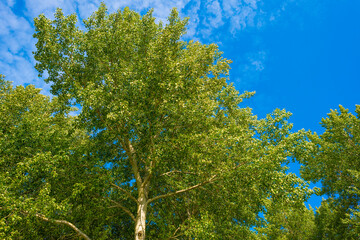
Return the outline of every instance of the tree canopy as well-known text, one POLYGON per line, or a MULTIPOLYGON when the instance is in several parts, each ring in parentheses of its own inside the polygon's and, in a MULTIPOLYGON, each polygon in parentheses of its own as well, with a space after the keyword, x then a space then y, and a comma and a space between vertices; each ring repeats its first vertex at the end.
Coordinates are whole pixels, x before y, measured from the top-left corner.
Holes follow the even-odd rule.
POLYGON ((340 105, 340 111, 334 109, 329 113, 327 118, 322 119, 321 125, 325 128, 325 132, 319 136, 316 133, 308 134, 309 142, 305 156, 302 161, 304 165, 302 171, 302 178, 316 182, 321 180, 322 186, 321 191, 317 194, 329 196, 322 203, 316 214, 316 222, 318 226, 317 239, 356 239, 360 234, 359 216, 360 190, 359 173, 360 165, 360 107, 358 104, 355 111, 357 117, 340 105))
MULTIPOLYGON (((357 229, 358 205, 352 200, 358 193, 356 168, 343 168, 344 182, 331 185, 336 175, 330 167, 320 173, 315 165, 328 158, 319 141, 327 142, 326 133, 323 139, 304 131, 293 133, 289 122, 290 112, 277 109, 260 120, 241 102, 255 94, 248 92, 240 94, 228 80, 231 61, 224 58, 216 45, 181 40, 186 31, 187 19, 181 19, 175 8, 171 13, 166 24, 156 22, 151 10, 143 16, 127 8, 110 14, 103 3, 95 13, 84 21, 84 28, 79 27, 75 15, 65 16, 59 8, 53 21, 42 15, 35 19, 36 68, 47 83, 51 83, 52 99, 43 95, 33 86, 13 86, 2 78, 0 84, 0 216, 0 238, 9 239, 200 239, 313 239, 316 233, 323 234, 322 214, 315 215, 304 204, 313 192, 307 182, 288 171, 287 163, 299 159, 304 165, 303 178, 314 181, 324 179, 324 193, 335 194, 328 201, 338 194, 348 203, 342 223, 357 229), (73 116, 74 105, 79 107, 78 114, 73 116), (347 187, 343 195, 338 191, 347 187), (354 183, 348 184, 350 177, 354 183)), ((353 117, 341 117, 347 129, 358 129, 358 124, 353 117)), ((341 156, 344 148, 336 144, 332 150, 341 156)), ((333 209, 324 205, 318 211, 333 214, 333 209)), ((358 146, 358 138, 353 138, 345 144, 358 146)), ((351 136, 358 136, 359 130, 350 131, 351 136)), ((355 149, 348 157, 357 156, 355 149)))

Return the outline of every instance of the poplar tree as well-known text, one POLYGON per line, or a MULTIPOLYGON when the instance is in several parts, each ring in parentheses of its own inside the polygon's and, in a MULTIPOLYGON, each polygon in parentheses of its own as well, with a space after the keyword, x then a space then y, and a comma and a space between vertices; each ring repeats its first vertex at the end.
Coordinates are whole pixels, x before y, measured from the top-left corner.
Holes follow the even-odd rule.
POLYGON ((303 165, 301 174, 304 179, 322 183, 322 188, 318 191, 318 195, 326 195, 328 198, 323 200, 320 207, 317 209, 315 221, 317 226, 316 239, 355 239, 359 236, 360 232, 359 218, 360 214, 360 123, 360 106, 357 105, 355 111, 356 115, 352 114, 349 110, 340 105, 338 110, 331 110, 327 117, 322 119, 321 124, 325 130, 323 134, 319 135, 315 133, 308 134, 309 142, 304 150, 301 162, 303 165))
POLYGON ((103 3, 94 14, 84 21, 84 29, 78 28, 76 15, 65 16, 60 9, 56 11, 54 21, 42 15, 35 19, 35 36, 37 40, 35 58, 38 62, 36 68, 47 83, 51 83, 51 91, 65 109, 72 105, 80 106, 81 110, 76 121, 79 128, 86 130, 93 144, 87 150, 90 156, 97 159, 96 167, 105 170, 101 172, 103 185, 96 187, 97 191, 91 197, 103 200, 102 204, 112 210, 112 216, 127 216, 119 218, 112 217, 111 223, 101 225, 119 239, 129 239, 128 228, 133 227, 132 235, 135 240, 150 239, 208 239, 257 238, 256 233, 250 228, 264 224, 259 212, 265 211, 265 200, 279 193, 278 188, 286 181, 283 190, 298 189, 291 201, 301 201, 306 198, 308 191, 305 184, 293 175, 286 177, 286 169, 281 165, 286 163, 295 145, 300 144, 298 135, 290 134, 291 124, 286 123, 290 113, 278 110, 266 120, 258 121, 249 108, 240 108, 240 102, 254 94, 246 92, 240 95, 228 81, 230 60, 225 59, 215 44, 206 45, 198 42, 181 40, 186 31, 187 19, 181 19, 175 9, 171 12, 166 24, 156 22, 151 10, 143 16, 126 8, 110 14, 103 3))

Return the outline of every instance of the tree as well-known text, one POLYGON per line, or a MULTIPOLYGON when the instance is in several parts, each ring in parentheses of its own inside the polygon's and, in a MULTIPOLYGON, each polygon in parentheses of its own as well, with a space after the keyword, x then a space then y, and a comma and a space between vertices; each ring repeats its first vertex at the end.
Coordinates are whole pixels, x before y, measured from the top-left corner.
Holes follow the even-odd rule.
POLYGON ((313 210, 305 207, 305 203, 313 192, 311 189, 308 189, 308 183, 298 177, 293 173, 287 173, 288 167, 284 166, 291 161, 295 161, 294 154, 298 148, 303 149, 306 144, 304 140, 307 136, 303 130, 296 133, 289 133, 293 126, 287 121, 292 114, 283 110, 281 111, 277 109, 272 114, 268 114, 266 118, 259 121, 255 126, 260 145, 258 150, 260 159, 270 162, 272 166, 260 165, 263 170, 261 176, 267 176, 265 182, 269 193, 263 201, 263 224, 256 228, 258 235, 261 239, 312 239, 312 235, 314 231, 314 217, 313 210), (265 172, 270 170, 270 174, 265 172))
MULTIPOLYGON (((75 199, 70 206, 64 205, 72 200, 50 195, 57 192, 49 189, 44 196, 52 196, 54 207, 47 211, 52 216, 66 216, 76 222, 79 230, 98 239, 111 236, 120 239, 130 239, 129 229, 135 229, 131 236, 138 240, 145 239, 145 233, 149 238, 166 239, 231 239, 235 236, 244 239, 257 239, 256 233, 250 228, 264 224, 260 214, 269 198, 276 199, 280 187, 285 192, 298 189, 299 194, 293 195, 292 201, 303 201, 309 192, 305 184, 293 175, 287 175, 282 164, 286 164, 293 151, 301 142, 302 134, 290 134, 291 126, 286 120, 290 114, 284 111, 277 110, 265 120, 257 120, 248 108, 240 108, 239 104, 253 93, 240 94, 227 81, 230 61, 221 57, 221 53, 215 44, 207 45, 192 41, 186 42, 180 40, 185 31, 187 19, 181 21, 176 10, 171 11, 167 24, 156 23, 150 11, 143 17, 127 8, 109 15, 104 4, 88 19, 84 21, 86 30, 80 30, 76 25, 76 15, 64 16, 61 10, 57 10, 54 21, 42 15, 35 19, 37 49, 35 53, 36 67, 40 74, 48 73, 44 81, 52 83, 52 93, 58 97, 54 103, 57 107, 55 116, 65 116, 71 105, 81 105, 81 112, 76 118, 63 118, 73 128, 58 126, 61 131, 76 131, 81 135, 74 138, 82 140, 80 145, 66 134, 60 137, 69 145, 62 144, 59 150, 51 150, 42 162, 54 163, 48 159, 54 155, 70 160, 65 166, 66 171, 80 172, 66 187, 57 182, 59 175, 40 178, 39 184, 30 188, 37 189, 50 184, 64 188, 75 199), (81 215, 87 209, 89 214, 81 215)), ((27 179, 29 168, 20 171, 21 178, 27 179)), ((34 214, 41 209, 43 201, 34 214)), ((36 154, 30 159, 39 159, 36 154)), ((48 118, 53 119, 49 111, 48 118)))
POLYGON ((301 161, 304 165, 301 173, 303 178, 314 182, 321 181, 322 187, 318 194, 321 195, 327 194, 328 198, 323 201, 316 214, 317 234, 317 239, 354 239, 360 235, 358 222, 360 194, 359 196, 360 184, 359 180, 360 158, 360 106, 356 105, 356 110, 357 116, 355 116, 346 109, 340 105, 340 111, 333 110, 329 113, 327 118, 321 120, 321 124, 325 128, 325 132, 319 136, 316 133, 308 135, 310 141, 307 145, 306 150, 301 161))
POLYGON ((14 88, 1 77, 0 82, 0 164, 1 168, 0 179, 0 217, 1 239, 16 239, 45 237, 50 232, 54 232, 53 235, 75 233, 64 228, 55 230, 51 225, 47 228, 41 227, 38 221, 52 222, 70 227, 78 233, 83 233, 70 222, 63 219, 56 219, 56 217, 67 217, 66 212, 72 207, 75 187, 72 178, 75 174, 81 179, 86 173, 75 166, 83 163, 71 161, 79 158, 75 154, 71 156, 66 153, 71 149, 80 148, 86 136, 84 133, 73 128, 74 122, 72 118, 59 113, 59 102, 54 99, 51 103, 48 97, 39 94, 39 90, 30 85, 25 88, 21 86, 14 88), (60 211, 65 214, 53 214, 60 211), (37 233, 33 229, 38 229, 37 233))
MULTIPOLYGON (((307 198, 309 193, 306 188, 292 186, 287 188, 280 187, 281 190, 274 196, 265 202, 266 211, 264 215, 265 222, 264 226, 258 227, 257 230, 264 238, 262 239, 297 239, 302 240, 309 239, 313 239, 315 228, 314 213, 312 208, 308 209, 306 208, 304 203, 307 198)), ((284 185, 291 183, 295 185, 297 181, 283 181, 284 185)), ((305 183, 299 179, 297 183, 301 186, 305 183)), ((287 176, 286 178, 292 176, 287 176)))
POLYGON ((26 87, 20 86, 14 88, 1 77, 0 82, 0 167, 0 239, 44 239, 50 237, 55 239, 66 238, 75 238, 79 235, 88 240, 88 235, 96 239, 108 239, 111 235, 110 229, 103 228, 119 218, 123 220, 123 227, 126 228, 126 216, 119 214, 109 220, 108 216, 114 214, 114 209, 104 206, 104 199, 95 197, 108 189, 104 187, 107 171, 97 165, 99 156, 93 155, 88 149, 94 148, 94 144, 83 129, 78 128, 75 118, 68 114, 71 109, 64 108, 55 96, 50 102, 49 97, 39 94, 40 90, 31 85, 26 87))

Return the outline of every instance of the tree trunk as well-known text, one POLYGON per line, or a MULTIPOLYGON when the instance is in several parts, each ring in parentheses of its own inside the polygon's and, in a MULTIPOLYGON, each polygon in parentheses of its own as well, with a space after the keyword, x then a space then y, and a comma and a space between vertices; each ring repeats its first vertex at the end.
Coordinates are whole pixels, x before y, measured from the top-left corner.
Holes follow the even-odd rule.
POLYGON ((148 190, 148 186, 142 186, 139 190, 138 200, 137 213, 135 225, 135 240, 143 240, 145 239, 146 227, 146 218, 147 210, 148 190))

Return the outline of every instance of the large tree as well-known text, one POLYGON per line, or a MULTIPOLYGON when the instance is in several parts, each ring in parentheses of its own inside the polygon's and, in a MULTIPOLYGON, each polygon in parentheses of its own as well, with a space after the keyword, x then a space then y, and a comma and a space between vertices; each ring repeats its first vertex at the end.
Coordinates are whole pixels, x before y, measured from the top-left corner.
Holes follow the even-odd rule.
MULTIPOLYGON (((131 234, 136 240, 145 239, 145 232, 150 239, 209 239, 256 238, 256 234, 251 227, 265 225, 258 213, 267 211, 265 205, 269 199, 286 198, 293 202, 303 202, 309 192, 305 184, 294 175, 287 175, 284 166, 295 147, 302 144, 301 134, 290 134, 291 124, 286 123, 290 113, 277 110, 266 119, 258 121, 252 114, 250 109, 238 107, 243 99, 253 94, 247 93, 240 95, 228 81, 229 60, 223 58, 216 45, 181 41, 188 20, 180 20, 176 9, 171 12, 167 24, 157 23, 150 12, 143 16, 126 8, 108 15, 105 5, 101 6, 91 17, 84 21, 85 30, 78 29, 75 15, 66 16, 58 9, 53 21, 42 15, 35 19, 37 46, 35 58, 38 62, 36 66, 41 75, 45 73, 45 81, 52 84, 52 93, 57 96, 56 102, 59 114, 65 114, 69 106, 78 105, 81 109, 79 115, 73 121, 79 131, 87 130, 87 136, 78 149, 72 139, 65 135, 61 138, 70 145, 61 145, 62 152, 50 151, 39 153, 44 160, 54 155, 73 159, 65 165, 68 171, 80 171, 71 183, 62 187, 69 192, 64 194, 64 199, 53 197, 53 202, 60 201, 48 213, 55 217, 68 215, 78 226, 78 234, 84 233, 82 237, 130 239, 131 234), (66 211, 59 207, 68 202, 67 195, 80 197, 66 211), (127 232, 133 227, 132 233, 127 232), (87 209, 87 214, 81 215, 87 209)), ((56 181, 58 174, 53 178, 40 178, 33 190, 56 181)), ((23 179, 27 179, 29 167, 18 174, 23 179)), ((44 196, 50 196, 49 190, 44 191, 44 196)), ((52 173, 51 168, 41 174, 52 173)), ((29 159, 38 159, 38 154, 29 159)), ((30 195, 24 199, 32 199, 30 195)))
POLYGON ((356 107, 356 116, 340 105, 340 111, 334 109, 329 113, 327 118, 322 119, 321 124, 325 129, 324 134, 318 135, 316 133, 308 134, 309 142, 306 148, 300 150, 300 152, 305 151, 301 161, 304 165, 301 172, 303 178, 314 182, 321 181, 322 187, 318 194, 321 195, 327 195, 327 199, 323 201, 320 207, 317 211, 315 220, 317 225, 316 239, 353 239, 358 238, 360 231, 359 219, 360 201, 360 107, 358 104, 356 107))

